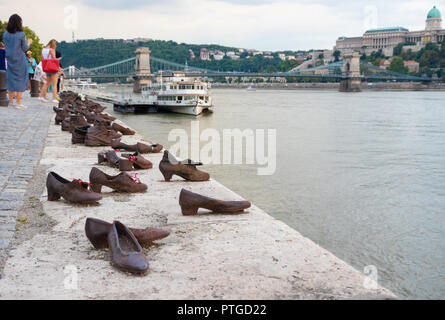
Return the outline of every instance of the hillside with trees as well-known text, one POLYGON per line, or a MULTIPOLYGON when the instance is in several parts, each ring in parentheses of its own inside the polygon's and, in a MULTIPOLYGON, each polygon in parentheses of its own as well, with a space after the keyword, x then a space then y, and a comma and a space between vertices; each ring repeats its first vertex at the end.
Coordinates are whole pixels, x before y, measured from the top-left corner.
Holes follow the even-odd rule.
POLYGON ((155 40, 147 42, 138 42, 134 43, 123 40, 113 40, 100 39, 96 40, 81 40, 73 43, 63 42, 59 44, 58 49, 63 55, 64 66, 73 65, 80 67, 89 68, 108 64, 129 58, 134 57, 134 51, 139 47, 149 47, 154 57, 161 58, 176 63, 183 64, 187 61, 188 65, 196 67, 222 71, 265 72, 288 71, 299 64, 293 60, 283 61, 279 58, 277 53, 274 53, 272 59, 259 55, 247 58, 247 53, 241 53, 240 59, 234 60, 226 56, 221 60, 214 60, 212 56, 210 61, 200 60, 199 57, 201 48, 206 48, 210 51, 215 50, 219 50, 225 52, 233 51, 238 52, 237 48, 208 44, 198 45, 179 43, 172 41, 155 40), (189 49, 193 52, 196 58, 191 61, 189 49))
MULTIPOLYGON (((387 70, 389 70, 405 74, 409 74, 417 76, 421 76, 425 75, 429 77, 433 77, 436 75, 439 79, 443 79, 445 82, 445 75, 444 71, 445 67, 445 42, 437 44, 435 43, 427 43, 424 48, 415 53, 411 49, 403 50, 403 46, 413 45, 410 43, 401 43, 395 47, 391 63, 387 70), (408 69, 404 65, 404 61, 415 61, 419 62, 419 72, 409 73, 408 69)), ((368 56, 363 54, 361 58, 364 61, 371 63, 376 66, 379 66, 382 59, 388 59, 391 57, 385 57, 381 50, 378 51, 374 52, 368 56)))

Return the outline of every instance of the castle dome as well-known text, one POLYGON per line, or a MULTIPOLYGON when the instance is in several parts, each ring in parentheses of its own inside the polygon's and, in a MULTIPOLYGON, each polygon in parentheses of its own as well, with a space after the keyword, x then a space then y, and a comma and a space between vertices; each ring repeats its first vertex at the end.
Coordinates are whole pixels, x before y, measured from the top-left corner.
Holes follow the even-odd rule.
POLYGON ((436 7, 435 5, 429 12, 427 16, 427 19, 437 18, 441 19, 441 13, 436 7))

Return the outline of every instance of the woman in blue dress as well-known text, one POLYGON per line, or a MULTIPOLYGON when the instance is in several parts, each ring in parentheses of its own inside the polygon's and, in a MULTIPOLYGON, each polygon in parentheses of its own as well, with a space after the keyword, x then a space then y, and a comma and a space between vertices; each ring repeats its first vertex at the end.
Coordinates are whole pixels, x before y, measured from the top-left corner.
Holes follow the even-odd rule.
POLYGON ((21 17, 15 14, 10 17, 7 27, 7 31, 4 32, 3 39, 5 46, 7 65, 7 79, 6 83, 9 94, 10 105, 20 109, 27 108, 21 104, 21 99, 22 93, 28 88, 28 71, 25 53, 29 48, 29 46, 32 42, 32 40, 26 40, 23 30, 21 17), (16 98, 17 106, 14 103, 14 98, 16 98))

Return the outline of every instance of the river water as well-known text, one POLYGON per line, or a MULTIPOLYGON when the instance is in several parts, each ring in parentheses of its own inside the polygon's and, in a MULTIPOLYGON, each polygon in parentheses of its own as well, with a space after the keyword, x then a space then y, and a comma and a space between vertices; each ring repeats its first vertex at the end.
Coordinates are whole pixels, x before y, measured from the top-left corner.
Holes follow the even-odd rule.
MULTIPOLYGON (((277 168, 275 174, 268 176, 258 176, 256 165, 208 165, 203 168, 214 178, 361 271, 367 266, 375 266, 378 271, 378 282, 403 298, 428 299, 445 297, 445 92, 366 92, 351 94, 332 91, 266 90, 249 91, 232 89, 213 89, 216 112, 198 117, 200 129, 213 128, 222 133, 222 129, 277 129, 277 168)), ((173 144, 167 138, 170 131, 178 128, 190 131, 191 122, 196 117, 167 114, 129 115, 116 114, 120 119, 147 137, 168 147, 173 144)))

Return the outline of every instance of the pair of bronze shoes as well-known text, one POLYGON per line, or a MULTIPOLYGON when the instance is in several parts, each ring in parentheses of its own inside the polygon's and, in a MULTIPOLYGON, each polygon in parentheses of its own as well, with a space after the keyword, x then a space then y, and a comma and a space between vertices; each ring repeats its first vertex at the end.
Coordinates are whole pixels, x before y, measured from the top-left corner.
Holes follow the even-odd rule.
POLYGON ((89 124, 88 123, 84 116, 79 114, 71 114, 63 120, 62 123, 61 127, 62 131, 68 131, 72 133, 75 127, 81 127, 86 126, 89 124))
POLYGON ((224 201, 215 199, 208 197, 183 189, 182 188, 179 199, 179 202, 181 209, 183 215, 197 215, 200 208, 203 208, 209 210, 213 213, 222 214, 230 214, 242 212, 247 208, 251 207, 251 203, 248 201, 224 201))
POLYGON ((138 153, 130 154, 122 154, 123 159, 119 157, 114 150, 106 152, 100 152, 98 155, 98 164, 106 164, 110 166, 110 167, 119 168, 120 171, 132 171, 134 167, 134 169, 151 169, 153 164, 138 153))
POLYGON ((120 138, 122 135, 109 127, 103 122, 100 122, 95 125, 87 130, 87 133, 85 139, 85 145, 93 147, 102 146, 111 146, 113 139, 120 138))
POLYGON ((89 176, 90 182, 85 182, 79 179, 75 179, 70 181, 62 177, 54 172, 50 172, 47 177, 46 185, 48 193, 48 201, 57 201, 62 197, 67 201, 72 203, 85 204, 94 203, 102 199, 101 191, 103 186, 106 186, 118 192, 137 193, 145 192, 147 189, 147 185, 142 183, 136 175, 132 176, 125 172, 123 172, 115 176, 111 176, 106 174, 93 166, 89 176))
POLYGON ((148 245, 157 240, 163 239, 169 235, 171 231, 155 228, 137 229, 129 228, 120 222, 116 221, 110 223, 94 218, 87 218, 85 226, 85 232, 87 237, 96 249, 102 249, 109 248, 112 255, 112 264, 120 270, 138 274, 144 274, 148 269, 148 263, 143 251, 141 245, 148 245))
POLYGON ((162 145, 158 144, 149 145, 142 143, 138 142, 138 143, 133 145, 129 145, 124 143, 122 143, 120 139, 113 139, 111 143, 112 148, 116 150, 122 149, 128 151, 134 152, 138 152, 140 154, 154 153, 158 153, 162 151, 163 147, 162 145))
POLYGON ((179 176, 189 181, 207 181, 210 179, 210 175, 208 173, 198 170, 197 167, 202 165, 202 163, 198 163, 191 160, 178 161, 172 154, 165 150, 162 160, 160 161, 159 168, 164 177, 165 181, 170 181, 173 175, 179 176))
POLYGON ((94 203, 102 199, 102 195, 93 191, 90 184, 81 180, 74 180, 70 181, 62 177, 54 172, 50 172, 47 177, 46 185, 48 194, 48 201, 56 201, 63 197, 67 201, 72 203, 81 204, 87 204, 94 203))
POLYGON ((137 173, 133 175, 123 172, 115 176, 108 175, 99 169, 95 167, 93 167, 90 172, 89 179, 91 184, 91 188, 94 192, 101 193, 102 187, 105 186, 119 192, 134 193, 141 193, 145 192, 148 188, 146 184, 142 183, 138 177, 137 178, 137 173))

